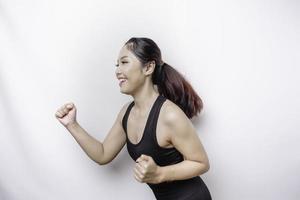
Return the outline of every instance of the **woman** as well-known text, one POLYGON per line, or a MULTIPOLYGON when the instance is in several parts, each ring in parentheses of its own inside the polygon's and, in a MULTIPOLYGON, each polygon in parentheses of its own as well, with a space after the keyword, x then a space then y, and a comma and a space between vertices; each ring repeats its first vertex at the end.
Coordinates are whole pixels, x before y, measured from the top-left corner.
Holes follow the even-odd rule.
POLYGON ((56 113, 56 117, 69 131, 90 158, 101 165, 111 162, 126 143, 129 154, 136 163, 133 172, 135 179, 142 183, 147 183, 154 193, 155 197, 159 200, 210 200, 211 196, 209 190, 199 175, 209 171, 209 161, 195 129, 189 119, 196 115, 203 107, 201 100, 188 82, 184 79, 182 75, 169 65, 162 61, 160 49, 154 41, 148 38, 130 38, 121 49, 117 61, 116 76, 119 81, 120 91, 125 94, 132 96, 134 100, 125 104, 120 111, 115 122, 103 142, 98 141, 88 134, 76 121, 76 106, 72 103, 66 103, 56 113))

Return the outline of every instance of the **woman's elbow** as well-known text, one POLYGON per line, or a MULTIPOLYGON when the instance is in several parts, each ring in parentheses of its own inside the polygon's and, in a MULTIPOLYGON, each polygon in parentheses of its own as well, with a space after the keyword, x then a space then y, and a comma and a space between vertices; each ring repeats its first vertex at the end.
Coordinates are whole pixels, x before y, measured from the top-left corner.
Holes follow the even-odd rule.
POLYGON ((202 167, 202 172, 205 173, 208 171, 209 171, 210 167, 210 164, 208 160, 204 162, 202 162, 203 169, 202 167))
POLYGON ((210 163, 208 158, 206 155, 203 162, 205 166, 205 172, 209 171, 210 167, 210 163))
POLYGON ((210 167, 210 164, 208 163, 204 166, 206 166, 205 169, 206 169, 205 172, 209 171, 210 167))

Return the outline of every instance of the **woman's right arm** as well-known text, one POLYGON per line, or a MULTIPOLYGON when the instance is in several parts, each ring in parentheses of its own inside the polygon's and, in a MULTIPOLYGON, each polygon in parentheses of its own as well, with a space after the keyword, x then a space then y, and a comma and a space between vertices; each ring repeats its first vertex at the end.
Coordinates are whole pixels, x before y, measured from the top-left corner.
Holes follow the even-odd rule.
POLYGON ((76 106, 72 103, 68 103, 61 107, 56 113, 56 117, 65 127, 71 134, 80 146, 89 157, 94 161, 101 165, 107 164, 113 160, 122 149, 126 142, 126 135, 122 126, 122 119, 128 106, 130 102, 129 102, 123 106, 118 115, 112 127, 109 132, 104 139, 103 143, 97 140, 93 137, 86 131, 80 126, 76 119, 76 106))

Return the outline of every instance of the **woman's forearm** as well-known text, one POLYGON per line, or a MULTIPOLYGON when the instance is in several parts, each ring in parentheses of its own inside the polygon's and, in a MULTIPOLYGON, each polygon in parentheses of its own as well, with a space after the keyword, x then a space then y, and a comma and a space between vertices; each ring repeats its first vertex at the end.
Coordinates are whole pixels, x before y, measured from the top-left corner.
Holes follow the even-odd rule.
POLYGON ((73 123, 65 127, 67 128, 67 129, 71 134, 84 151, 91 159, 99 164, 101 164, 105 162, 101 160, 105 159, 104 158, 104 148, 102 143, 94 138, 90 135, 76 122, 73 123))
POLYGON ((191 178, 202 174, 208 171, 209 169, 209 165, 207 164, 202 163, 194 161, 186 160, 176 164, 165 166, 159 167, 159 174, 161 182, 178 180, 182 180, 191 178))

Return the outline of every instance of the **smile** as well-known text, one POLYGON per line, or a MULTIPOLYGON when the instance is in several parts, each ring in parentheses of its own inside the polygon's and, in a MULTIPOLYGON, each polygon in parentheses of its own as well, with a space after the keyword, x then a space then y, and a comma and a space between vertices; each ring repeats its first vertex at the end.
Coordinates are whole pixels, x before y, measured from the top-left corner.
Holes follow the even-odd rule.
POLYGON ((119 84, 121 87, 122 83, 123 83, 127 80, 125 79, 120 79, 119 84))

